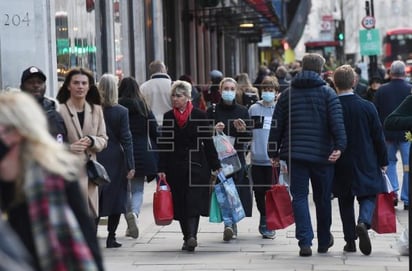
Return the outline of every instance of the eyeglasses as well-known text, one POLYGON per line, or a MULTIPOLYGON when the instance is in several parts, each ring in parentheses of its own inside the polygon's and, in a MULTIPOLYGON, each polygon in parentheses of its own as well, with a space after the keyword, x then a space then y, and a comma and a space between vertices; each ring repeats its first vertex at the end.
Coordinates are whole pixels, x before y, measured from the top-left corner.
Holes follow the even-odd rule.
POLYGON ((170 96, 178 98, 185 97, 183 96, 185 95, 181 94, 174 93, 170 96))

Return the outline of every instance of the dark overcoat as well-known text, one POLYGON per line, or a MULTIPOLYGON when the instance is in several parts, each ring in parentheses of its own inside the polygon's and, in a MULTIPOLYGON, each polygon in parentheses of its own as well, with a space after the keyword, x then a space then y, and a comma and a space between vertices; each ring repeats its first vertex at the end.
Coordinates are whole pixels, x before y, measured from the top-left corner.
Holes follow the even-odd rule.
MULTIPOLYGON (((140 177, 157 175, 157 169, 158 157, 156 151, 156 143, 158 135, 157 124, 154 114, 149 110, 147 116, 143 116, 139 111, 138 107, 138 103, 141 103, 141 107, 143 108, 142 102, 134 99, 123 97, 119 99, 119 103, 127 108, 129 112, 129 121, 133 144, 133 150, 135 165, 135 176, 140 177)), ((147 180, 152 179, 150 176, 147 180)))
POLYGON ((220 168, 220 163, 212 139, 212 132, 204 112, 194 108, 191 113, 189 119, 182 128, 178 127, 172 110, 165 113, 162 126, 162 131, 158 146, 160 153, 159 172, 166 172, 166 178, 171 188, 173 198, 174 210, 174 218, 178 220, 197 215, 208 216, 209 204, 209 192, 210 188, 209 183, 211 174, 211 170, 216 170, 220 168))
POLYGON ((356 95, 349 95, 339 96, 343 111, 345 128, 347 137, 347 145, 346 149, 336 163, 335 172, 334 187, 333 192, 335 196, 344 195, 351 193, 356 196, 361 196, 374 195, 379 193, 385 191, 385 183, 382 177, 381 167, 388 165, 387 153, 382 126, 377 111, 372 103, 356 95))
POLYGON ((103 111, 106 127, 106 131, 109 138, 107 148, 97 154, 97 160, 104 165, 111 180, 110 184, 99 186, 99 216, 107 216, 109 215, 125 213, 127 201, 127 180, 126 176, 128 171, 134 168, 134 164, 132 144, 132 139, 129 127, 128 110, 124 107, 120 105, 105 107, 103 111))

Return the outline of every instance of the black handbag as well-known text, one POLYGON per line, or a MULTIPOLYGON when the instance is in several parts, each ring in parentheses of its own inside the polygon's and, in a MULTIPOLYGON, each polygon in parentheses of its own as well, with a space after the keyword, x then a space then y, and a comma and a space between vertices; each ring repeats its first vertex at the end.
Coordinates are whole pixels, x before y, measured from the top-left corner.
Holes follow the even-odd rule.
POLYGON ((99 186, 102 185, 109 184, 111 181, 109 176, 104 166, 97 161, 90 159, 89 159, 86 164, 87 174, 90 181, 99 186))

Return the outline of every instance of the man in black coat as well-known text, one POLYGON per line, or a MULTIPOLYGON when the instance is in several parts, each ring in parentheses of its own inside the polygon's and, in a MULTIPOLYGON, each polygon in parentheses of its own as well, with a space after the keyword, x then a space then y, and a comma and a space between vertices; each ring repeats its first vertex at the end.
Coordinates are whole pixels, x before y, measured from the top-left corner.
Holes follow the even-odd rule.
POLYGON ((20 87, 22 91, 31 94, 39 103, 43 109, 46 114, 48 120, 49 126, 49 130, 53 137, 60 142, 67 141, 67 132, 66 127, 62 118, 60 114, 56 109, 56 102, 44 96, 46 89, 46 77, 44 73, 37 67, 32 66, 23 71, 21 78, 21 83, 20 87))
POLYGON ((382 173, 388 163, 385 141, 382 127, 376 109, 372 103, 354 94, 352 87, 355 80, 354 71, 350 65, 344 65, 337 68, 334 73, 334 80, 338 95, 342 106, 344 119, 345 129, 347 137, 347 148, 335 165, 335 175, 333 192, 334 196, 338 197, 339 209, 343 227, 344 237, 346 244, 343 249, 345 252, 356 252, 356 246, 355 241, 359 236, 359 247, 362 253, 366 255, 370 254, 372 249, 368 233, 372 223, 372 217, 375 207, 376 194, 386 192, 386 188, 382 173), (355 223, 354 198, 356 196, 359 203, 359 213, 356 225, 355 223))
MULTIPOLYGON (((405 72, 406 66, 402 61, 394 61, 391 66, 390 71, 390 82, 384 84, 375 92, 374 103, 376 107, 382 124, 383 124, 387 116, 395 110, 402 102, 405 98, 411 94, 412 87, 409 83, 405 81, 406 71, 405 72)), ((399 151, 401 156, 403 167, 403 173, 402 188, 400 198, 404 203, 404 209, 408 211, 409 201, 408 193, 409 189, 408 181, 409 179, 409 155, 410 143, 405 140, 405 131, 389 131, 384 128, 384 131, 389 162, 387 170, 387 174, 391 182, 394 191, 399 191, 399 185, 397 171, 397 152, 399 151)), ((393 203, 397 205, 398 200, 397 193, 393 203)))
POLYGON ((328 86, 320 76, 325 59, 318 54, 308 54, 303 57, 302 71, 295 75, 291 83, 291 88, 284 91, 280 97, 275 109, 269 138, 268 153, 274 164, 278 164, 279 159, 287 161, 290 174, 290 189, 293 199, 292 203, 296 226, 296 237, 299 241, 300 256, 312 256, 311 248, 314 235, 311 222, 308 203, 309 183, 310 179, 313 190, 313 197, 316 207, 318 242, 318 253, 326 253, 333 244, 333 237, 330 231, 332 217, 331 212, 331 199, 334 170, 334 164, 346 147, 346 137, 341 106, 338 98, 334 90, 328 86))

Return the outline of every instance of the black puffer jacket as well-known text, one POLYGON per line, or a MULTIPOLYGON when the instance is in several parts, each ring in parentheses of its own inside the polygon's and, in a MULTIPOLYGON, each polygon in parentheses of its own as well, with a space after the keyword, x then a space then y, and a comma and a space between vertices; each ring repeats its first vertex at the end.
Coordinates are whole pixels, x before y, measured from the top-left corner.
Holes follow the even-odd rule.
POLYGON ((60 134, 65 142, 67 142, 67 130, 63 119, 60 114, 56 109, 56 103, 52 100, 45 97, 40 98, 42 99, 38 99, 38 101, 42 107, 45 113, 48 120, 50 134, 55 138, 60 134))
POLYGON ((276 106, 272 120, 272 125, 269 140, 269 157, 275 157, 280 156, 281 159, 287 160, 290 154, 292 159, 325 164, 329 163, 328 158, 333 150, 344 150, 346 146, 346 136, 341 105, 337 96, 333 89, 327 86, 325 82, 316 72, 308 71, 302 71, 296 75, 291 84, 291 89, 286 90, 281 96, 276 106))

